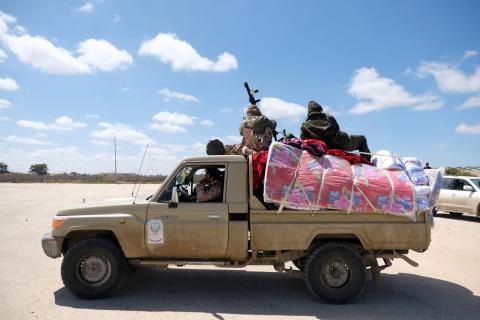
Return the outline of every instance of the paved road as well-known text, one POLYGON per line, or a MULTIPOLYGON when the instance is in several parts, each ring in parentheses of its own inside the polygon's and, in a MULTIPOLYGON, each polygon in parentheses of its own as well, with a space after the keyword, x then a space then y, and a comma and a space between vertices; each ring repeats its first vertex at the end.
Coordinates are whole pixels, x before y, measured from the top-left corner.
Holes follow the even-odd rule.
MULTIPOLYGON (((436 221, 430 249, 422 254, 413 253, 409 256, 421 264, 418 268, 411 267, 402 261, 395 261, 393 266, 383 274, 384 286, 380 289, 374 288, 369 280, 363 294, 351 305, 330 305, 317 302, 310 296, 301 280, 274 272, 272 267, 250 267, 238 270, 226 270, 213 267, 195 267, 175 268, 164 271, 149 269, 139 270, 129 278, 120 292, 110 299, 85 301, 72 296, 63 286, 60 276, 60 259, 49 259, 43 253, 40 243, 41 235, 49 230, 52 217, 61 206, 81 201, 84 197, 88 201, 127 196, 131 190, 131 185, 19 184, 0 184, 0 319, 165 319, 390 319, 479 319, 480 312, 480 219, 467 217, 452 220, 447 214, 440 214, 436 221)), ((157 186, 145 185, 140 192, 151 193, 157 186)))

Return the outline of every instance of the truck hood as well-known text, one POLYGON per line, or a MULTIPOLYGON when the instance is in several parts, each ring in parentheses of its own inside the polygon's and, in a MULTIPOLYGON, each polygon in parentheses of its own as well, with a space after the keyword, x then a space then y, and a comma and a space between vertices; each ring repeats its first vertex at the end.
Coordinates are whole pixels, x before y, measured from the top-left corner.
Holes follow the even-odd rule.
POLYGON ((88 199, 84 202, 76 204, 72 204, 65 207, 58 211, 57 216, 82 215, 100 214, 115 213, 119 213, 127 211, 132 211, 132 208, 137 207, 145 207, 149 202, 145 199, 137 198, 134 205, 133 203, 134 197, 129 197, 127 198, 115 198, 109 199, 102 201, 95 201, 89 202, 88 199))

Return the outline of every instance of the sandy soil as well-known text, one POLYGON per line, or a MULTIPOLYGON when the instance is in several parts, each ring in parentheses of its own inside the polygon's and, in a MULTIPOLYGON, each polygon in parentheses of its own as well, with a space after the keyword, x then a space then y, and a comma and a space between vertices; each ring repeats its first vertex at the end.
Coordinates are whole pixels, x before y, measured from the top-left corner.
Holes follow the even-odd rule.
MULTIPOLYGON (((441 214, 435 220, 436 225, 432 234, 432 243, 428 251, 422 254, 410 253, 410 257, 421 264, 416 269, 401 261, 395 261, 393 266, 383 273, 383 288, 374 288, 369 279, 363 294, 351 305, 329 305, 318 302, 311 297, 302 280, 277 273, 270 267, 250 267, 238 270, 225 270, 213 267, 195 267, 175 268, 164 271, 143 268, 130 276, 120 292, 113 297, 105 300, 85 301, 72 296, 63 286, 60 276, 61 259, 50 259, 44 255, 40 242, 42 234, 49 231, 52 217, 57 210, 68 204, 79 202, 86 197, 87 201, 126 196, 131 192, 132 185, 24 184, 0 184, 0 319, 246 319, 316 319, 479 319, 480 308, 480 219, 473 217, 451 218, 446 214, 441 214)), ((140 193, 150 193, 157 189, 156 185, 144 185, 140 193)))

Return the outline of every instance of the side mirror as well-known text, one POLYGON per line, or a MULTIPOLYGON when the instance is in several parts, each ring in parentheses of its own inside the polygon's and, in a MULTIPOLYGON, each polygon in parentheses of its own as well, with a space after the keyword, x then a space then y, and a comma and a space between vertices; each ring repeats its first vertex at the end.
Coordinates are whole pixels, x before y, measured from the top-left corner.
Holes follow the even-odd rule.
POLYGON ((177 208, 178 206, 178 192, 176 187, 175 186, 172 190, 172 194, 171 199, 168 204, 168 207, 171 208, 177 208))
POLYGON ((463 188, 464 191, 474 191, 473 187, 469 185, 464 185, 463 188))

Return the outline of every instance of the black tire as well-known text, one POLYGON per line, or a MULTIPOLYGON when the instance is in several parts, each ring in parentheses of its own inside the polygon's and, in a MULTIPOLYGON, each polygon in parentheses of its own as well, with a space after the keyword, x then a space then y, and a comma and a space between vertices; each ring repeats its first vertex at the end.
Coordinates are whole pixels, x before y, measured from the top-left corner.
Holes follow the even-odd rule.
POLYGON ((463 214, 464 213, 458 212, 449 212, 450 215, 454 217, 461 217, 463 214))
POLYGON ((366 279, 366 267, 359 253, 349 245, 338 243, 329 243, 322 246, 313 251, 307 258, 305 265, 305 274, 304 278, 308 289, 316 298, 329 303, 346 303, 353 300, 360 294, 364 287, 366 279))
POLYGON ((122 282, 126 273, 126 261, 120 249, 112 242, 104 239, 96 238, 92 238, 79 241, 69 249, 64 257, 61 268, 61 274, 64 285, 71 293, 82 299, 95 299, 109 296, 122 282))
POLYGON ((300 271, 304 271, 305 266, 305 262, 306 258, 304 256, 303 258, 295 259, 297 260, 292 260, 292 262, 296 268, 300 270, 300 271))

